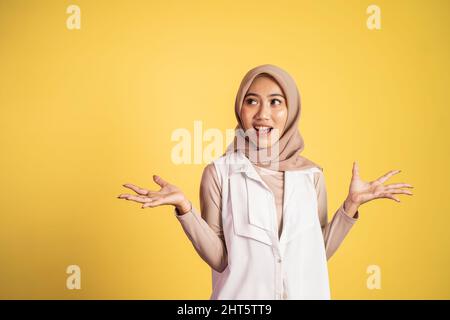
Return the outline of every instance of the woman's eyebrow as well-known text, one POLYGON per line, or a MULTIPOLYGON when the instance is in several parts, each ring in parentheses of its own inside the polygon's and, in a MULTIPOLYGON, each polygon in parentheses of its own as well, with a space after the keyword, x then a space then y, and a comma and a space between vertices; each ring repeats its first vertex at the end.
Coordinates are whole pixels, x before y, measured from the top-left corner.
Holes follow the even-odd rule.
MULTIPOLYGON (((284 98, 285 98, 284 95, 277 93, 271 93, 273 94, 269 94, 268 97, 275 96, 280 96, 284 98)), ((245 97, 249 96, 250 95, 261 96, 255 93, 247 93, 245 97)))

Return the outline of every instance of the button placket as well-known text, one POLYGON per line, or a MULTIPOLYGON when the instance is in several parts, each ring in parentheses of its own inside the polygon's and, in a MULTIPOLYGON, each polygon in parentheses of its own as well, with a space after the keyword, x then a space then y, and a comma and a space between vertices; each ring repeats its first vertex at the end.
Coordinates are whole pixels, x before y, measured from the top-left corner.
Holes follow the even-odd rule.
POLYGON ((275 265, 275 299, 280 300, 284 299, 284 290, 283 277, 284 273, 283 269, 283 261, 281 251, 281 246, 280 240, 278 237, 278 231, 277 216, 275 198, 272 191, 267 186, 262 179, 258 179, 266 188, 268 190, 268 194, 271 201, 269 205, 271 208, 272 216, 271 214, 273 226, 271 233, 270 231, 270 236, 272 240, 272 249, 274 257, 275 265))
POLYGON ((280 255, 280 253, 277 247, 272 247, 275 259, 275 292, 276 298, 277 300, 281 300, 283 296, 283 268, 282 261, 283 261, 280 255))
POLYGON ((279 279, 279 285, 280 299, 282 299, 284 294, 284 280, 283 282, 284 276, 284 272, 283 259, 279 258, 278 262, 279 268, 279 272, 277 276, 279 279))
POLYGON ((284 274, 283 279, 283 297, 282 295, 283 300, 286 300, 288 298, 286 284, 286 279, 284 274))

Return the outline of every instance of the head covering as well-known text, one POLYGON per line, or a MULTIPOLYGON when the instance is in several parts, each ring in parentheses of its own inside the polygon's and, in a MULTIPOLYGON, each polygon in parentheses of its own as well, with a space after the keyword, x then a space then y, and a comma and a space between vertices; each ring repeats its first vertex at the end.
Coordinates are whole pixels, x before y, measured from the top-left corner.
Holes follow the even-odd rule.
POLYGON ((298 128, 298 124, 301 112, 301 108, 300 95, 294 79, 285 71, 279 67, 271 64, 265 64, 256 67, 248 71, 242 80, 235 99, 235 115, 238 123, 235 129, 235 134, 234 141, 228 146, 226 153, 239 150, 243 152, 248 159, 255 165, 280 171, 286 171, 301 170, 313 167, 316 167, 323 171, 322 167, 299 154, 304 148, 304 142, 298 128), (276 151, 267 156, 270 151, 257 149, 246 134, 240 115, 241 107, 246 94, 253 81, 257 76, 263 74, 268 74, 274 78, 283 91, 286 97, 288 114, 285 126, 278 140, 272 144, 269 148, 276 151), (261 151, 264 151, 264 158, 268 161, 260 161, 261 151), (258 153, 258 157, 250 156, 251 153, 258 153), (241 143, 237 143, 239 138, 241 143))

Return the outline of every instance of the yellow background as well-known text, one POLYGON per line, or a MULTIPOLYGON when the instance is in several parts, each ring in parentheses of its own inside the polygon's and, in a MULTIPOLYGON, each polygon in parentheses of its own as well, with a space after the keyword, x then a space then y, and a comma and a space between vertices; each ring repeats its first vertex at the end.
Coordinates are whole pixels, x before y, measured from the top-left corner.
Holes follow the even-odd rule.
POLYGON ((120 186, 127 182, 155 189, 152 174, 157 174, 181 188, 198 208, 198 188, 204 164, 176 165, 171 162, 171 133, 180 127, 193 131, 194 120, 203 120, 203 129, 218 128, 223 132, 235 126, 233 99, 244 73, 254 66, 266 63, 280 65, 296 79, 302 98, 300 129, 306 143, 303 155, 322 165, 327 180, 329 219, 347 195, 353 159, 359 162, 362 179, 373 180, 392 169, 403 170, 387 182, 408 182, 415 186, 413 197, 401 195, 401 204, 387 199, 371 201, 360 208, 361 217, 329 263, 333 299, 446 299, 450 298, 449 173, 449 59, 450 1, 149 1, 0 1, 0 153, 0 298, 41 298, 208 299, 211 289, 210 267, 198 256, 169 207, 142 210, 138 204, 115 198, 126 189, 120 186), (81 266, 81 290, 66 290, 66 267, 72 263, 81 266), (81 7, 81 30, 66 29, 66 7, 74 3, 81 7), (366 9, 372 2, 381 8, 381 30, 368 30, 366 9), (381 267, 381 290, 369 290, 366 285, 368 265, 381 267))

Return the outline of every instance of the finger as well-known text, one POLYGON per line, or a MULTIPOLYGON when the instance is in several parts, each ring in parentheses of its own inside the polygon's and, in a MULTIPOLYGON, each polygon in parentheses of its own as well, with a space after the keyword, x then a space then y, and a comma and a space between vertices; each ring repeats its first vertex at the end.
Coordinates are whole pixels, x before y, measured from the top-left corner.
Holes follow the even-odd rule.
POLYGON ((398 189, 389 189, 391 190, 387 190, 386 189, 387 193, 394 194, 402 194, 413 195, 413 193, 412 192, 408 190, 398 189))
POLYGON ((139 187, 135 185, 126 183, 128 184, 126 184, 122 185, 125 187, 131 189, 137 193, 141 195, 147 195, 149 192, 149 190, 142 188, 139 187))
POLYGON ((133 195, 127 195, 129 196, 125 198, 128 200, 130 200, 141 203, 144 203, 152 201, 152 199, 148 197, 133 195))
POLYGON ((148 196, 143 196, 132 194, 121 194, 116 198, 124 198, 135 197, 139 197, 148 198, 148 196))
POLYGON ((120 194, 117 198, 125 199, 129 197, 130 196, 132 195, 129 194, 120 194))
POLYGON ((412 185, 404 183, 396 183, 394 184, 389 184, 384 186, 388 189, 393 188, 415 188, 412 185))
POLYGON ((391 199, 397 202, 401 202, 399 199, 390 194, 386 194, 382 197, 385 198, 391 199))
POLYGON ((359 166, 356 161, 353 162, 352 175, 354 177, 359 177, 359 166))
POLYGON ((156 175, 153 175, 153 178, 156 183, 162 187, 166 187, 164 186, 168 185, 168 182, 163 179, 160 177, 156 175))
POLYGON ((142 207, 143 209, 149 207, 155 207, 161 205, 162 203, 161 199, 157 199, 155 200, 150 202, 144 203, 142 207))
POLYGON ((381 183, 382 184, 392 176, 402 171, 400 170, 392 170, 390 171, 384 175, 377 179, 377 181, 381 183))

